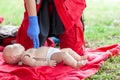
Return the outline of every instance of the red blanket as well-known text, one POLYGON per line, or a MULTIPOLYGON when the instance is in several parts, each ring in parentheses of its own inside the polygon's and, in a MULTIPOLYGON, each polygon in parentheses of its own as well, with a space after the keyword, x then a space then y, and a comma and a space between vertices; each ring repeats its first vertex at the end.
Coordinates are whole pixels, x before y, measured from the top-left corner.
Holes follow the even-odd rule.
MULTIPOLYGON (((97 72, 98 72, 99 69, 101 64, 103 64, 105 60, 109 58, 112 54, 112 56, 117 56, 119 51, 120 51, 120 45, 116 44, 113 45, 104 47, 102 47, 98 48, 93 50, 94 49, 86 49, 85 55, 86 53, 88 56, 88 60, 87 64, 83 67, 82 67, 78 70, 74 69, 69 66, 66 66, 62 64, 63 63, 57 65, 57 66, 53 68, 46 66, 33 68, 23 65, 25 66, 10 65, 6 64, 3 60, 1 56, 2 56, 2 51, 0 54, 0 80, 84 80, 97 72)), ((2 47, 1 49, 3 49, 2 47)))

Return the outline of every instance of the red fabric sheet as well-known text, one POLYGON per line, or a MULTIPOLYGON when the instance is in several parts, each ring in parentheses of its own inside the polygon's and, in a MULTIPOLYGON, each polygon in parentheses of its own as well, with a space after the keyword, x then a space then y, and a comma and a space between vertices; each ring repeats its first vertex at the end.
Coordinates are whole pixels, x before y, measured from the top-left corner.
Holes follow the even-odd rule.
MULTIPOLYGON (((83 67, 82 67, 78 70, 74 69, 69 66, 66 66, 62 64, 63 63, 57 65, 57 66, 53 68, 46 66, 39 67, 33 68, 23 65, 23 66, 12 65, 6 64, 3 60, 1 56, 2 56, 2 52, 0 54, 0 80, 84 80, 94 74, 99 70, 101 65, 103 64, 105 60, 109 58, 111 55, 116 56, 117 56, 119 51, 120 51, 120 45, 116 44, 113 45, 109 46, 108 46, 97 48, 93 50, 94 49, 89 49, 87 48, 85 52, 88 56, 88 60, 87 64, 83 67)), ((1 51, 2 51, 3 47, 0 47, 1 51)))

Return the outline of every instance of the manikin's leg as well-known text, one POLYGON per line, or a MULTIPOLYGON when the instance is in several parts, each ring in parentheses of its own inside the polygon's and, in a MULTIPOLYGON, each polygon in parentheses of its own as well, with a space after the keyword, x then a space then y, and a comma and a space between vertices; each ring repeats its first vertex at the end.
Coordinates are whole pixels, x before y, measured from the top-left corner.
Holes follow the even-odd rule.
POLYGON ((51 59, 56 61, 58 63, 62 62, 63 60, 64 64, 65 64, 70 66, 74 68, 77 68, 81 66, 81 63, 77 62, 71 55, 68 54, 70 53, 64 52, 61 52, 53 54, 51 59))
POLYGON ((69 53, 72 57, 78 61, 85 60, 87 59, 87 56, 81 56, 79 55, 74 51, 70 48, 64 48, 66 49, 61 49, 61 51, 69 53))

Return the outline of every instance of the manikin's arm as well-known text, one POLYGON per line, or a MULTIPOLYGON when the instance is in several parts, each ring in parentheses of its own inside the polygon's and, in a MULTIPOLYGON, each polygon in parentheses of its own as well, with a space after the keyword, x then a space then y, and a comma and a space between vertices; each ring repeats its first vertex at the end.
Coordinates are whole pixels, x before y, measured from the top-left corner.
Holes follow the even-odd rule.
POLYGON ((56 61, 52 60, 49 61, 41 58, 40 60, 40 58, 38 59, 33 58, 28 55, 26 55, 22 58, 22 62, 27 65, 32 67, 43 66, 56 66, 56 61))

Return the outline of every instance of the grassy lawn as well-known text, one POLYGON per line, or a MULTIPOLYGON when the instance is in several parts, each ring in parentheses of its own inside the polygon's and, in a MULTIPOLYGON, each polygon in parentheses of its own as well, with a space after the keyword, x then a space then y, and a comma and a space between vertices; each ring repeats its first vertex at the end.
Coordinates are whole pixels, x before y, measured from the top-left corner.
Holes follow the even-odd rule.
MULTIPOLYGON (((84 12, 85 26, 85 30, 84 34, 85 34, 86 47, 92 48, 96 48, 97 47, 109 45, 117 43, 120 43, 120 0, 86 0, 87 2, 87 7, 84 12)), ((18 26, 20 25, 23 18, 24 9, 23 6, 23 1, 21 0, 14 0, 14 2, 10 0, 2 0, 0 3, 0 16, 3 16, 5 20, 4 21, 1 25, 11 24, 12 25, 18 26)), ((120 80, 120 56, 116 57, 112 57, 107 60, 101 67, 99 71, 99 72, 87 79, 88 80, 120 80)))
MULTIPOLYGON (((120 5, 120 0, 87 0, 87 7, 84 12, 85 24, 85 35, 86 47, 95 48, 97 47, 109 45, 117 43, 119 44, 120 42, 120 10, 119 3, 120 5)), ((94 75, 87 79, 88 80, 120 80, 120 56, 116 57, 112 57, 106 61, 105 62, 101 67, 98 73, 94 75)))
POLYGON ((0 2, 0 16, 3 16, 4 18, 4 20, 2 24, 0 24, 0 25, 4 25, 8 24, 18 26, 20 25, 23 18, 24 7, 23 9, 24 5, 23 7, 23 0, 11 0, 13 1, 9 0, 4 0, 6 1, 2 0, 0 2))
POLYGON ((92 0, 87 0, 87 7, 84 12, 85 22, 85 26, 86 24, 85 29, 86 27, 85 32, 85 37, 87 44, 88 42, 87 46, 89 47, 93 47, 97 48, 95 47, 108 44, 116 43, 120 43, 120 15, 119 17, 120 13, 120 6, 119 8, 120 1, 118 0, 94 0, 90 1, 92 0))

